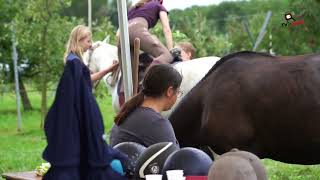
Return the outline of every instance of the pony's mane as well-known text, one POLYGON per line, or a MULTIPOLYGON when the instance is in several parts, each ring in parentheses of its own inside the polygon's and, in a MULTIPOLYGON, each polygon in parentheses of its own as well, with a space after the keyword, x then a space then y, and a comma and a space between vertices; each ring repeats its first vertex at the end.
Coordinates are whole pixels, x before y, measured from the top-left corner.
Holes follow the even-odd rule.
POLYGON ((104 41, 95 41, 92 45, 92 49, 95 49, 101 46, 112 47, 117 47, 117 46, 104 41))
POLYGON ((224 63, 229 60, 236 56, 240 57, 249 56, 255 56, 259 55, 269 57, 275 57, 267 53, 258 52, 248 51, 239 51, 241 52, 237 52, 229 54, 223 57, 218 61, 215 64, 202 79, 199 83, 203 81, 204 80, 219 67, 224 63))

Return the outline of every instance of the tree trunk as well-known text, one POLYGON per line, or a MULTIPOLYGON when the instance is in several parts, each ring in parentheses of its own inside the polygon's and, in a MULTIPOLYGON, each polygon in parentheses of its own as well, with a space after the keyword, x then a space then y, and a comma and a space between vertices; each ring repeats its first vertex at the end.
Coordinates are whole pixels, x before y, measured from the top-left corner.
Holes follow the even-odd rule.
MULTIPOLYGON (((44 126, 44 120, 47 113, 47 80, 46 76, 43 76, 41 82, 41 118, 40 127, 43 128, 44 126)), ((47 73, 42 73, 45 74, 47 73)))
MULTIPOLYGON (((50 18, 50 14, 48 18, 49 19, 44 19, 46 20, 46 24, 44 25, 42 33, 41 42, 43 48, 42 50, 40 59, 41 59, 40 63, 41 73, 41 78, 40 83, 41 87, 41 117, 40 128, 44 129, 44 122, 47 112, 47 93, 48 79, 47 75, 49 71, 47 64, 49 54, 46 47, 47 47, 47 41, 48 29, 50 18)), ((45 3, 45 8, 47 11, 49 15, 50 13, 49 4, 48 5, 48 0, 45 3)))
POLYGON ((20 75, 19 81, 20 93, 20 94, 22 102, 24 109, 24 111, 29 111, 33 109, 28 96, 27 92, 22 79, 20 75))

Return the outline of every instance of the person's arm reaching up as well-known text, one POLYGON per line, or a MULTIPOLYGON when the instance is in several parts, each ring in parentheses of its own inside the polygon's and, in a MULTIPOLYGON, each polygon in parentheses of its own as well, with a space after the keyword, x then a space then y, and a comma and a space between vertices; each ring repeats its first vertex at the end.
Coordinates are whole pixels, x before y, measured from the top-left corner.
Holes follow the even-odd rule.
POLYGON ((160 20, 162 25, 163 31, 166 41, 167 48, 169 49, 169 50, 173 48, 173 42, 171 29, 169 24, 169 20, 167 12, 163 11, 160 11, 159 16, 160 16, 160 20))

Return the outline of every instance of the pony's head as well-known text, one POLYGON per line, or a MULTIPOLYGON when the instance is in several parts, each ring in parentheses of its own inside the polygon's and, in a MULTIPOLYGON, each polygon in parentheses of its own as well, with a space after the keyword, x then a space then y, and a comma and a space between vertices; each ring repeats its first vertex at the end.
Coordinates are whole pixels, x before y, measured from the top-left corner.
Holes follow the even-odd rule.
MULTIPOLYGON (((114 61, 118 61, 117 48, 117 47, 110 44, 106 43, 105 39, 104 41, 100 41, 94 42, 91 49, 86 52, 83 56, 84 63, 87 65, 92 73, 98 72, 102 70, 106 69, 112 65, 114 61)), ((111 81, 112 81, 112 73, 108 73, 103 78, 103 80, 106 84, 110 93, 113 89, 114 88, 111 81)))

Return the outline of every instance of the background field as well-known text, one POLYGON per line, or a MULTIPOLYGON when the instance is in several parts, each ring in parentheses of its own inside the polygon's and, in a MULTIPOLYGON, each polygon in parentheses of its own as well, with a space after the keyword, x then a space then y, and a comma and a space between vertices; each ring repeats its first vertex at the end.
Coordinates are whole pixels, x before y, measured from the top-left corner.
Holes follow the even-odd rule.
MULTIPOLYGON (((46 143, 43 131, 40 128, 40 95, 34 92, 33 93, 29 93, 32 103, 35 108, 35 110, 28 112, 23 112, 22 116, 23 120, 23 128, 22 132, 17 133, 16 128, 17 126, 15 106, 15 97, 13 93, 11 93, 0 96, 0 173, 15 171, 25 171, 34 169, 38 165, 44 162, 41 157, 44 148, 46 143)), ((320 165, 312 166, 290 165, 267 159, 263 161, 267 168, 269 179, 274 180, 315 180, 320 179, 320 165)), ((114 116, 111 106, 111 99, 108 95, 97 99, 104 118, 104 122, 107 133, 112 125, 112 119, 114 116)), ((50 94, 50 104, 52 101, 53 93, 50 94)))

